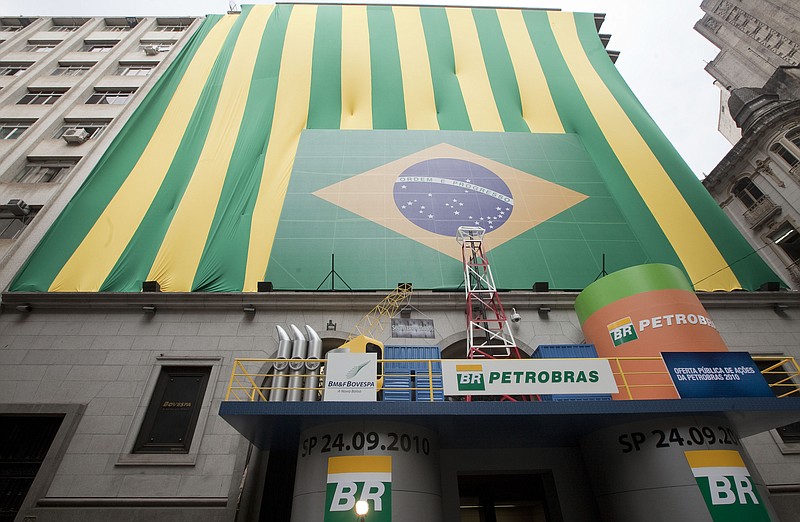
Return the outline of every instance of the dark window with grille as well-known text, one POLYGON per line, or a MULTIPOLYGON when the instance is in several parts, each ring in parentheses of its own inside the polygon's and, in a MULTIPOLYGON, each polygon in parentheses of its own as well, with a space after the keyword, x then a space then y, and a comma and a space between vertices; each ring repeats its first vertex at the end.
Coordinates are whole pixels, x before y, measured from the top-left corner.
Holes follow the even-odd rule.
POLYGON ((758 187, 748 177, 744 177, 736 184, 733 190, 734 195, 748 208, 753 207, 764 195, 758 187))
POLYGON ((774 153, 781 157, 790 167, 794 167, 800 164, 800 160, 794 154, 781 144, 777 143, 778 144, 773 145, 771 149, 774 153))
POLYGON ((185 367, 175 366, 163 366, 133 449, 133 453, 188 453, 212 368, 196 366, 185 367))
POLYGON ((13 522, 42 464, 62 422, 63 416, 22 416, 0 415, 0 522, 13 522))
MULTIPOLYGON (((798 392, 798 385, 791 378, 792 373, 784 366, 785 358, 779 357, 757 357, 754 361, 762 373, 766 381, 771 387, 776 397, 788 396, 789 397, 796 397, 800 396, 800 392, 798 392)), ((777 431, 783 441, 789 443, 795 443, 800 442, 800 422, 796 422, 788 425, 777 428, 777 431)))

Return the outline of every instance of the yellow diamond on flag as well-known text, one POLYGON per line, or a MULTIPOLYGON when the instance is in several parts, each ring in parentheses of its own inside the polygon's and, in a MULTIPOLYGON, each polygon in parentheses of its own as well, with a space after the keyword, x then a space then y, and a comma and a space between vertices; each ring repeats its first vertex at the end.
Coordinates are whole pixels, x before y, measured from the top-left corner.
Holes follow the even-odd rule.
POLYGON ((461 260, 461 249, 455 239, 455 232, 459 226, 480 226, 486 230, 485 242, 491 248, 497 247, 583 201, 587 196, 512 167, 445 143, 441 143, 367 171, 314 192, 320 198, 456 259, 461 260))

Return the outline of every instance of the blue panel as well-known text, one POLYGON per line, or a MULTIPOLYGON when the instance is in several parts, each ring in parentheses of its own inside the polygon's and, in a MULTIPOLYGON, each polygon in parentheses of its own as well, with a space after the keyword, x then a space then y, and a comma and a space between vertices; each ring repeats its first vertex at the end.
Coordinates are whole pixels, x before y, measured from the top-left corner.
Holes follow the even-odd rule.
MULTIPOLYGON (((440 350, 438 346, 390 346, 388 345, 384 347, 384 355, 385 359, 414 359, 425 360, 440 359, 440 350)), ((420 372, 428 372, 428 366, 427 362, 414 363, 412 362, 399 362, 395 363, 386 363, 388 368, 403 368, 420 372)), ((434 363, 431 370, 441 372, 440 363, 434 363)))
POLYGON ((406 369, 395 369, 390 372, 387 368, 387 373, 385 373, 382 394, 382 400, 390 402, 405 401, 412 401, 412 382, 411 371, 406 369))
POLYGON ((531 357, 533 358, 596 358, 597 354, 596 347, 592 344, 564 344, 560 345, 540 345, 531 357))
MULTIPOLYGON (((416 386, 415 401, 430 401, 431 397, 429 376, 426 369, 425 373, 417 372, 416 375, 416 386)), ((435 368, 432 376, 433 386, 435 388, 439 388, 433 390, 433 401, 444 401, 443 385, 441 373, 436 373, 435 368)), ((439 367, 439 372, 442 372, 439 367)))
POLYGON ((769 397, 775 395, 748 352, 662 352, 662 356, 675 386, 682 398, 731 397, 769 397))

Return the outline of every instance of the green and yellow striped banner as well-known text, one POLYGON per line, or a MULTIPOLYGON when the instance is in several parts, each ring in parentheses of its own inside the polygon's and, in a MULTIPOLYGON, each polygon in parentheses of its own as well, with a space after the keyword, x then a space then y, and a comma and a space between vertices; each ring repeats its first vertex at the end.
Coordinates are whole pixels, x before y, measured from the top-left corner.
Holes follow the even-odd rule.
MULTIPOLYGON (((240 15, 208 16, 153 87, 13 281, 10 291, 139 292, 143 280, 157 280, 164 291, 255 291, 258 280, 274 280, 277 288, 315 289, 328 270, 303 269, 306 257, 316 256, 324 266, 332 253, 347 253, 338 268, 352 288, 393 288, 397 280, 412 280, 417 287, 457 287, 461 277, 460 263, 433 239, 421 243, 402 229, 336 203, 317 181, 327 175, 331 185, 401 158, 397 151, 420 137, 412 132, 429 132, 412 154, 444 142, 513 169, 520 187, 550 187, 518 181, 527 174, 565 188, 569 203, 520 231, 520 236, 504 237, 492 265, 500 286, 528 289, 535 280, 548 280, 554 288, 583 288, 599 273, 602 253, 608 253, 610 271, 650 261, 680 266, 698 290, 752 289, 776 277, 725 217, 632 94, 604 52, 591 14, 536 10, 391 6, 283 4, 244 7, 240 15), (482 136, 572 136, 577 156, 587 156, 587 177, 532 146, 493 157, 481 148, 482 136), (315 131, 354 133, 353 148, 326 152, 324 164, 301 169, 295 164, 299 145, 313 158, 315 131), (418 247, 425 261, 410 267, 402 254, 418 247), (369 242, 340 231, 373 227, 369 242), (314 232, 319 223, 335 222, 333 237, 314 232), (367 258, 380 278, 359 276, 367 258), (601 213, 592 215, 596 196, 608 200, 601 213), (616 229, 630 248, 618 250, 616 229), (582 250, 568 251, 577 236, 582 250), (391 138, 380 138, 376 131, 392 132, 391 138), (369 143, 388 143, 378 152, 369 143)), ((557 144, 552 138, 535 143, 557 144)))

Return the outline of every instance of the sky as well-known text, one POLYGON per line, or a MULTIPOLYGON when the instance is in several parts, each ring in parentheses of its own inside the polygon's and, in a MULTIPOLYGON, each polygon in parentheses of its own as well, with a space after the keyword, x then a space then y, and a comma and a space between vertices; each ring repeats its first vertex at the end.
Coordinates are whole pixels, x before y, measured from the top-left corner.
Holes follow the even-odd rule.
MULTIPOLYGON (((612 35, 608 49, 620 51, 617 67, 633 91, 697 176, 702 179, 732 147, 717 130, 719 91, 703 68, 717 53, 717 48, 693 30, 693 24, 702 17, 699 0, 656 1, 622 0, 405 0, 405 3, 432 5, 469 5, 473 6, 559 8, 566 11, 605 13, 607 17, 600 32, 612 35)), ((0 0, 0 16, 173 16, 223 13, 229 9, 229 0, 137 0, 131 4, 123 1, 93 0, 0 0)), ((357 2, 338 1, 330 3, 393 3, 382 0, 361 0, 357 2)), ((273 2, 261 1, 248 1, 244 4, 273 2)))

